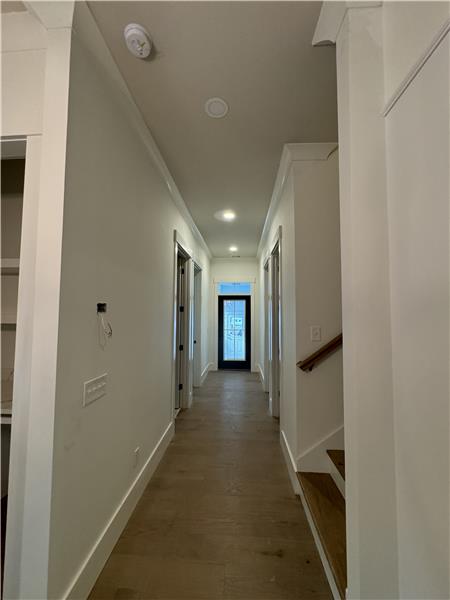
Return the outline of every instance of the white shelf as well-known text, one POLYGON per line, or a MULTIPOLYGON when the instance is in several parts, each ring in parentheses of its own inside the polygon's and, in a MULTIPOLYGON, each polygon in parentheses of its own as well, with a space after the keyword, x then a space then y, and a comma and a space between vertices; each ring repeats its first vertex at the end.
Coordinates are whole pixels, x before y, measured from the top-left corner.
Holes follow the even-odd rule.
POLYGON ((1 314, 1 325, 16 325, 17 323, 17 315, 12 313, 1 314))
POLYGON ((0 404, 1 418, 1 425, 5 424, 7 425, 11 424, 12 414, 12 400, 13 386, 13 382, 9 380, 1 382, 2 400, 0 404))
POLYGON ((19 258, 1 258, 1 275, 18 275, 19 272, 20 260, 19 258))

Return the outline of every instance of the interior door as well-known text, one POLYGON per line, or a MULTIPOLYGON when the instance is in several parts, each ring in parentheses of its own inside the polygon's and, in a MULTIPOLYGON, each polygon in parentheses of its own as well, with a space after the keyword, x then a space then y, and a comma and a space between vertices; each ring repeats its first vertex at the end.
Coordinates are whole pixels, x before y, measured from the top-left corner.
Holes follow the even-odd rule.
POLYGON ((218 369, 227 369, 250 370, 251 360, 251 296, 237 295, 239 296, 218 296, 218 323, 219 327, 218 336, 218 369))
POLYGON ((185 353, 186 321, 185 317, 186 289, 186 284, 185 259, 178 253, 177 264, 177 319, 176 342, 177 347, 176 358, 176 383, 175 406, 176 410, 180 409, 183 405, 185 362, 185 353))
POLYGON ((269 407, 272 416, 279 417, 280 413, 280 333, 281 329, 280 324, 280 289, 279 266, 279 250, 277 245, 268 261, 268 329, 269 371, 269 407))
POLYGON ((187 348, 186 359, 186 393, 184 396, 183 408, 190 408, 193 400, 193 383, 194 349, 194 261, 190 257, 186 262, 185 266, 186 278, 186 300, 187 306, 185 339, 187 348))

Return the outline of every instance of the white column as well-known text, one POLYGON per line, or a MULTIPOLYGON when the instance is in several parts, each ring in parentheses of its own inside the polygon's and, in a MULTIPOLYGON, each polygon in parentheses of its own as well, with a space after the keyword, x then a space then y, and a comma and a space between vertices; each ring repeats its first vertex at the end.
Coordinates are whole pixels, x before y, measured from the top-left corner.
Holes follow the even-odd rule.
POLYGON ((324 7, 316 32, 314 43, 336 42, 338 95, 342 288, 343 328, 344 413, 345 425, 348 589, 348 598, 398 598, 398 585, 392 370, 388 236, 384 120, 381 113, 384 99, 384 81, 382 35, 382 8, 373 3, 340 3, 340 7, 329 4, 331 13, 324 7))
POLYGON ((347 11, 336 41, 338 89, 342 269, 344 358, 344 398, 347 482, 346 487, 349 598, 395 598, 398 594, 398 586, 392 372, 389 278, 389 265, 384 122, 381 112, 384 96, 384 83, 382 40, 382 9, 378 7, 358 8, 347 11))

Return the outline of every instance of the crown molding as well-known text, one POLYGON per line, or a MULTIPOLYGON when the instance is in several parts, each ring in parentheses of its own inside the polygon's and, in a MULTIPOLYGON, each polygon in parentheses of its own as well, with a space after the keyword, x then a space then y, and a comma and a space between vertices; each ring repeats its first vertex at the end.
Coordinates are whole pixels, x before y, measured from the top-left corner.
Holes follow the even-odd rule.
POLYGON ((382 1, 368 1, 328 1, 323 3, 312 41, 313 46, 335 45, 335 44, 347 10, 357 8, 372 8, 382 6, 382 1))
POLYGON ((338 147, 337 142, 327 142, 325 143, 293 143, 284 145, 269 207, 258 246, 257 256, 260 257, 264 243, 266 240, 270 227, 272 221, 281 198, 283 190, 293 163, 304 161, 326 161, 335 152, 338 147))

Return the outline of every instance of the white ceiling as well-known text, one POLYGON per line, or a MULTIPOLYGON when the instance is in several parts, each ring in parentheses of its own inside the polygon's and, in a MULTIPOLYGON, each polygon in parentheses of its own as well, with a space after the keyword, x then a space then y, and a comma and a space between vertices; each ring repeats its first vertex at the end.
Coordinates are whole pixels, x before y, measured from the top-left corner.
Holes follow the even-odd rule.
POLYGON ((163 1, 117 2, 90 2, 90 7, 124 77, 152 133, 190 211, 214 256, 229 256, 228 246, 237 244, 241 256, 255 256, 271 195, 283 145, 288 142, 320 142, 337 140, 335 52, 333 47, 312 48, 311 41, 321 6, 321 2, 218 2, 163 1), (136 59, 127 51, 123 38, 123 27, 130 22, 140 23, 150 32, 156 51, 149 60, 136 59), (223 119, 210 119, 204 112, 204 101, 213 96, 223 97, 229 105, 229 114, 223 119), (227 208, 235 210, 237 217, 234 223, 224 223, 214 219, 214 212, 227 208))

